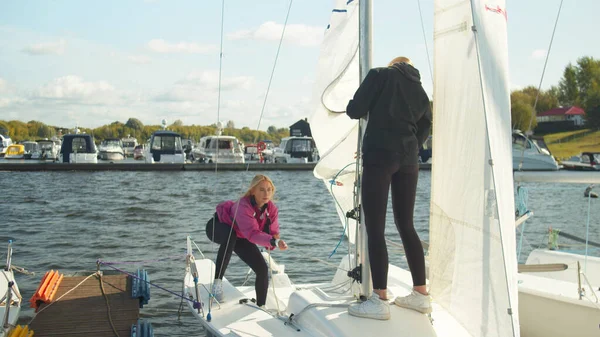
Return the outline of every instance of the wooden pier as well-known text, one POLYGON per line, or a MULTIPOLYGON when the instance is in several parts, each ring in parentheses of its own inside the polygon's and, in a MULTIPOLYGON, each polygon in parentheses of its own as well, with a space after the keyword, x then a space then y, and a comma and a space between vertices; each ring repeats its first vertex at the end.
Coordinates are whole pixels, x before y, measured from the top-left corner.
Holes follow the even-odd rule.
MULTIPOLYGON (((194 163, 182 164, 162 163, 150 164, 133 162, 111 163, 103 162, 95 164, 91 163, 80 163, 76 164, 44 162, 21 162, 17 163, 4 160, 0 160, 0 171, 213 171, 217 170, 222 171, 310 171, 315 168, 316 163, 257 163, 235 164, 231 163, 215 164, 211 163, 201 164, 194 163)), ((420 170, 431 170, 431 164, 420 164, 420 170)))
POLYGON ((74 290, 73 289, 88 276, 65 277, 60 284, 54 301, 49 304, 42 304, 29 327, 35 331, 35 337, 54 336, 68 336, 111 337, 115 336, 111 324, 111 320, 120 337, 131 336, 131 326, 137 323, 139 316, 139 299, 131 299, 131 278, 123 274, 109 275, 105 273, 102 277, 103 287, 102 291, 99 276, 92 276, 74 290), (62 298, 60 297, 72 289, 72 291, 62 298))
POLYGON ((191 163, 182 164, 166 163, 154 163, 156 164, 129 162, 119 162, 111 163, 107 162, 91 163, 78 163, 74 164, 64 163, 40 162, 22 162, 16 163, 4 160, 0 160, 0 171, 214 171, 217 169, 220 171, 263 171, 284 170, 286 171, 313 170, 316 164, 314 163, 299 163, 295 164, 291 163, 249 163, 245 164, 229 163, 216 164, 210 163, 203 164, 191 163))

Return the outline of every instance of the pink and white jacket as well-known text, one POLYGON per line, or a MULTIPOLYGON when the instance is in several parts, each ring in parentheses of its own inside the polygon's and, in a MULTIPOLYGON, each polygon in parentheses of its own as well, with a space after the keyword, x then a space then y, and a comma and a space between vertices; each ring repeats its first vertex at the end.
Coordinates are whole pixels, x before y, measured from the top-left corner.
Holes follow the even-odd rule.
POLYGON ((217 214, 220 222, 227 224, 231 226, 235 221, 234 229, 238 238, 243 238, 255 244, 263 246, 269 249, 276 248, 271 245, 270 241, 274 235, 279 234, 278 211, 277 207, 273 202, 269 201, 263 209, 258 207, 251 197, 243 197, 236 201, 226 201, 219 204, 216 209, 217 214), (267 219, 270 219, 269 233, 265 232, 265 227, 268 223, 267 219))

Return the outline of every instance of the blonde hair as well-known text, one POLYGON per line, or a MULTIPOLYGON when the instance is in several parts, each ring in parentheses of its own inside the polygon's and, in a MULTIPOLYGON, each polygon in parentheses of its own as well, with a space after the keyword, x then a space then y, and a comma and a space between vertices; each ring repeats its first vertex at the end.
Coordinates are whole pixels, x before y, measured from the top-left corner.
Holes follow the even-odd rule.
POLYGON ((242 196, 247 197, 248 197, 253 194, 252 193, 255 188, 263 181, 266 181, 270 183, 273 189, 273 194, 274 196, 276 190, 275 186, 273 182, 268 176, 260 174, 257 174, 252 180, 248 189, 244 195, 242 196))
POLYGON ((389 66, 391 66, 396 63, 406 63, 412 65, 410 66, 414 66, 412 62, 409 58, 402 56, 401 56, 393 59, 388 65, 389 66))

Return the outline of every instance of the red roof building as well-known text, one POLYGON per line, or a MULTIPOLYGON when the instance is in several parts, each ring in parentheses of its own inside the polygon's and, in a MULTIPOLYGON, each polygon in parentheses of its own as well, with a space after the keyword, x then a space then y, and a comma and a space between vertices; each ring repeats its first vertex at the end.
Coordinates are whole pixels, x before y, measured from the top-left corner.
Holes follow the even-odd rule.
POLYGON ((548 122, 567 121, 573 121, 574 124, 578 126, 583 125, 585 121, 585 112, 582 108, 574 106, 569 107, 562 107, 554 108, 550 110, 537 114, 537 122, 540 123, 548 122))

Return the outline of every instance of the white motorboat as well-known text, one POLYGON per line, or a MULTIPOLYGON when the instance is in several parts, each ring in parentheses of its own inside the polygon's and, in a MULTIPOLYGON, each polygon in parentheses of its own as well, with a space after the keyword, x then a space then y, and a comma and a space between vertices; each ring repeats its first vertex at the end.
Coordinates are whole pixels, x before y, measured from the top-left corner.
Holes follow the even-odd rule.
POLYGON ((138 144, 138 143, 137 139, 128 135, 128 137, 124 138, 121 139, 122 145, 124 152, 125 157, 133 157, 135 148, 138 144))
POLYGON ((97 163, 98 152, 92 136, 88 134, 76 133, 74 134, 68 134, 63 136, 63 138, 59 155, 59 162, 66 163, 97 163))
POLYGON ((13 144, 12 140, 8 135, 4 135, 0 134, 0 157, 4 157, 9 146, 13 144))
POLYGON ((60 140, 56 139, 41 139, 36 141, 39 145, 39 154, 33 159, 50 160, 54 161, 58 159, 59 154, 61 146, 60 140))
POLYGON ((24 147, 24 153, 23 158, 26 159, 38 159, 40 158, 35 155, 40 153, 40 149, 39 145, 37 142, 33 141, 24 141, 20 143, 25 146, 24 147))
POLYGON ((125 152, 121 140, 117 138, 105 138, 98 147, 98 159, 112 161, 117 161, 125 159, 125 152))
POLYGON ((530 171, 555 171, 559 169, 559 166, 557 162, 547 149, 542 149, 531 139, 518 130, 514 130, 512 135, 513 161, 513 170, 530 171))
POLYGON ((275 163, 313 163, 319 161, 318 152, 312 137, 304 137, 292 136, 290 137, 282 138, 280 145, 273 149, 273 153, 272 156, 275 163))
POLYGON ((223 128, 221 122, 217 122, 217 135, 206 136, 201 138, 197 146, 191 151, 190 158, 194 161, 198 161, 202 163, 245 163, 244 151, 239 140, 233 136, 222 135, 223 128))
POLYGON ((159 130, 152 134, 149 145, 144 156, 146 163, 185 163, 185 156, 182 145, 182 138, 180 134, 169 130, 159 130))

